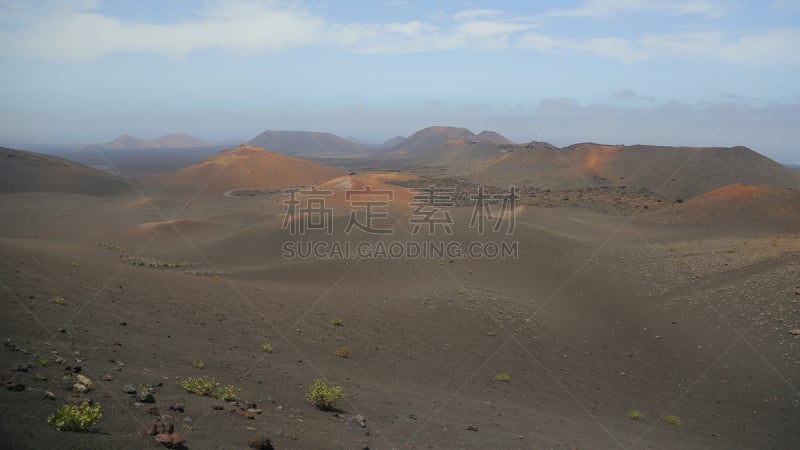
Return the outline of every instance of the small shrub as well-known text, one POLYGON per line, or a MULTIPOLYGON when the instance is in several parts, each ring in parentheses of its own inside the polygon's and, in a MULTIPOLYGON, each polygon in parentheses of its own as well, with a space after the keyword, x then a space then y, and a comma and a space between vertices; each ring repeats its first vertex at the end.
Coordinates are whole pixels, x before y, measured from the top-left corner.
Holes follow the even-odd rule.
POLYGON ((184 390, 188 392, 203 396, 211 395, 219 385, 214 377, 190 377, 181 382, 181 384, 184 390))
POLYGON ((79 268, 80 266, 81 265, 77 262, 73 262, 75 261, 71 262, 71 267, 74 268, 79 268))
POLYGON ((47 367, 49 363, 48 359, 44 358, 45 357, 40 357, 38 360, 39 364, 43 367, 47 367))
POLYGON ((462 289, 459 289, 458 292, 459 295, 465 295, 465 291, 462 287, 462 289))
POLYGON ((511 378, 509 374, 505 373, 500 373, 494 376, 495 381, 505 382, 509 382, 511 378))
POLYGON ((65 304, 65 298, 60 296, 55 296, 48 300, 48 302, 52 304, 63 305, 65 304))
POLYGON ((335 386, 328 386, 323 379, 317 379, 309 389, 308 393, 306 395, 307 399, 313 403, 318 409, 325 410, 329 410, 333 409, 338 401, 344 397, 344 395, 341 387, 335 386))
POLYGON ((48 424, 53 425, 58 431, 69 431, 84 432, 89 428, 99 423, 102 417, 102 413, 100 405, 90 406, 88 402, 84 402, 80 405, 63 405, 53 414, 48 417, 48 424))
POLYGON ((265 343, 263 344, 262 344, 261 348, 263 352, 271 353, 273 350, 273 348, 271 344, 269 343, 265 343))
POLYGON ((494 331, 489 331, 487 334, 490 336, 494 337, 495 335, 496 337, 496 332, 494 331))
POLYGON ((663 422, 669 424, 677 426, 682 426, 682 421, 678 416, 672 415, 668 415, 663 418, 663 422))
POLYGON ((332 325, 337 326, 343 326, 343 320, 340 318, 336 318, 331 321, 331 323, 332 325))
POLYGON ((644 420, 644 415, 641 411, 635 410, 633 410, 628 413, 628 417, 629 419, 637 421, 644 420))
POLYGON ((194 361, 193 364, 194 367, 200 370, 204 369, 205 365, 203 361, 201 360, 197 361, 194 361))
POLYGON ((213 396, 221 400, 226 401, 230 401, 235 400, 242 391, 242 389, 233 385, 228 385, 230 386, 220 387, 214 391, 213 396))
POLYGON ((347 358, 349 354, 349 349, 346 347, 340 347, 333 353, 337 356, 343 358, 347 358))

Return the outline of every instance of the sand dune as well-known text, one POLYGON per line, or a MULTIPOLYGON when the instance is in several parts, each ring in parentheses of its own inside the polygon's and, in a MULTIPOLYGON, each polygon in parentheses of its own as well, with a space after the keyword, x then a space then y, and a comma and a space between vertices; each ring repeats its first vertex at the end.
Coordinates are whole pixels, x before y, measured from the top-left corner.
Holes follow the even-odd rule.
POLYGON ((632 186, 647 189, 668 198, 678 198, 687 199, 716 188, 737 183, 770 185, 800 189, 800 176, 779 164, 745 147, 719 148, 664 147, 652 146, 618 146, 584 143, 558 149, 539 146, 532 148, 519 148, 487 164, 476 172, 476 176, 485 182, 524 185, 561 190, 566 190, 602 186, 632 186))
POLYGON ((165 230, 176 230, 182 234, 187 235, 208 228, 209 224, 205 222, 191 219, 175 219, 171 220, 151 222, 147 222, 131 226, 126 229, 126 234, 130 237, 147 237, 165 230))
POLYGON ((191 166, 151 179, 149 184, 160 187, 219 194, 235 189, 252 188, 271 188, 322 182, 333 177, 343 175, 343 170, 313 162, 280 154, 255 146, 243 145, 220 153, 191 166))
POLYGON ((638 222, 662 225, 682 225, 699 227, 712 227, 717 230, 736 228, 746 229, 755 227, 759 229, 764 227, 785 229, 794 232, 800 232, 800 192, 790 189, 771 186, 735 184, 710 191, 684 202, 637 218, 638 222))
POLYGON ((129 184, 123 179, 114 175, 59 158, 26 151, 0 148, 0 192, 53 192, 74 193, 98 196, 110 196, 123 194, 132 190, 129 184))

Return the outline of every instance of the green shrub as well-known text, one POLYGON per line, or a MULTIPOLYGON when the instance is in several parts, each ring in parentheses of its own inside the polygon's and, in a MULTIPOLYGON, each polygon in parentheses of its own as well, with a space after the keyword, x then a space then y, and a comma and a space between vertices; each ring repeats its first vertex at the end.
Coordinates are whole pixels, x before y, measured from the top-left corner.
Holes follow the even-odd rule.
POLYGON ((48 424, 53 425, 58 431, 71 431, 82 432, 99 423, 100 419, 102 418, 102 414, 100 405, 90 406, 88 402, 84 402, 80 405, 63 405, 53 414, 48 417, 48 424))
POLYGON ((663 422, 673 425, 678 426, 682 426, 682 421, 678 416, 672 415, 668 415, 663 418, 663 422))
POLYGON ((644 420, 644 415, 641 411, 635 410, 633 410, 628 413, 628 417, 629 419, 637 421, 644 420))
POLYGON ((182 381, 181 385, 185 391, 203 396, 211 395, 219 385, 214 377, 206 376, 208 377, 190 377, 182 381))
POLYGON ((220 387, 214 391, 213 396, 221 400, 226 401, 231 401, 237 398, 240 393, 241 395, 242 389, 233 385, 228 385, 230 386, 220 387))
POLYGON ((337 326, 343 326, 343 320, 340 318, 336 318, 331 321, 331 323, 332 325, 337 326))
POLYGON ((204 369, 205 365, 203 361, 201 360, 197 361, 194 361, 193 364, 194 367, 201 370, 204 369))
POLYGON ((511 378, 509 374, 505 373, 500 373, 494 376, 495 381, 505 382, 509 382, 511 378))
POLYGON ((325 410, 329 410, 333 409, 338 401, 344 397, 344 395, 341 387, 335 386, 328 386, 323 379, 316 379, 306 395, 307 399, 313 403, 318 409, 325 410))
POLYGON ((48 302, 52 304, 63 305, 65 304, 65 298, 60 296, 55 296, 48 300, 48 302))
POLYGON ((273 349, 272 345, 269 343, 266 343, 262 344, 261 348, 263 352, 271 353, 273 349))
POLYGON ((43 367, 47 367, 49 363, 48 359, 44 358, 45 357, 40 357, 38 360, 39 364, 43 367))
POLYGON ((494 331, 490 331, 487 333, 488 335, 493 337, 497 335, 498 334, 494 331))

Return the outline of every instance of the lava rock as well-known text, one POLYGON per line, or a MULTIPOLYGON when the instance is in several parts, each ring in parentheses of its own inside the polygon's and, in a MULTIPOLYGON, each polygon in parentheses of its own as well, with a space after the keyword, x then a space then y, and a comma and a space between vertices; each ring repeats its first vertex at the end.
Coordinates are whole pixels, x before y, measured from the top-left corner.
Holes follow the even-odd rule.
POLYGON ((250 448, 264 450, 275 450, 271 443, 270 439, 263 436, 259 436, 257 437, 253 437, 248 440, 248 447, 250 448))

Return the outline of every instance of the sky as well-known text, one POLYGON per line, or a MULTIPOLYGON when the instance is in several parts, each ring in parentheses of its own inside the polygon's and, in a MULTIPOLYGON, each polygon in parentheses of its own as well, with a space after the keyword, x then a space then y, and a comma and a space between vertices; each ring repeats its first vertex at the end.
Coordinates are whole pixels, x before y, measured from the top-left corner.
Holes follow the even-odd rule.
POLYGON ((579 142, 707 146, 745 145, 783 163, 800 163, 800 0, 582 0, 562 1, 378 0, 374 1, 294 0, 146 0, 142 1, 78 0, 0 0, 0 145, 20 147, 27 143, 90 143, 108 141, 124 133, 147 139, 178 132, 216 141, 251 138, 267 129, 323 131, 377 143, 433 125, 464 126, 475 132, 494 130, 517 142, 546 141, 561 146, 579 142))

